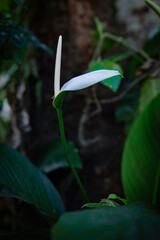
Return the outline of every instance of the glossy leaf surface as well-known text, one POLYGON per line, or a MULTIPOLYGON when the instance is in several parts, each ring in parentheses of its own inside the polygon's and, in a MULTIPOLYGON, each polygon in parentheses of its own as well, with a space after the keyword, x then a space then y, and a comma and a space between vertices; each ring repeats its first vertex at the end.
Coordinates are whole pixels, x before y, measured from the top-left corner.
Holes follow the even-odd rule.
POLYGON ((160 221, 160 215, 153 211, 149 208, 137 205, 125 205, 120 207, 86 210, 74 212, 66 213, 61 216, 57 224, 53 227, 52 234, 52 240, 86 240, 90 239, 95 240, 104 240, 108 239, 113 240, 117 240, 121 239, 126 240, 149 240, 151 239, 158 240, 160 235, 160 227, 159 229, 160 221))
POLYGON ((144 110, 147 105, 148 105, 150 101, 154 99, 160 92, 160 79, 153 78, 149 78, 147 79, 146 79, 142 86, 141 91, 139 102, 139 108, 140 112, 144 110))
POLYGON ((122 165, 122 181, 126 197, 129 202, 134 201, 144 201, 156 204, 160 204, 160 95, 158 95, 145 109, 139 116, 136 121, 127 139, 124 150, 123 154, 122 165))
POLYGON ((13 197, 18 198, 31 204, 35 207, 44 215, 52 219, 56 219, 64 211, 64 207, 61 199, 59 194, 49 179, 40 171, 25 157, 20 153, 16 151, 10 147, 6 145, 0 144, 0 196, 5 197, 13 197))

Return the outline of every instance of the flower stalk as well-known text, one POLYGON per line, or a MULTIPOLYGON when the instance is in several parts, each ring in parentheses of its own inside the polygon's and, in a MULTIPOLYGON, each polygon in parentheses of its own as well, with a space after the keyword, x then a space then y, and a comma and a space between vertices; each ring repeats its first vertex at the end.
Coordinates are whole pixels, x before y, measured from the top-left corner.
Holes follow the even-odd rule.
POLYGON ((89 202, 89 200, 82 183, 81 182, 81 181, 75 169, 69 156, 68 150, 67 147, 65 135, 64 128, 62 113, 62 111, 59 107, 58 109, 56 109, 58 117, 60 130, 62 143, 64 153, 70 168, 74 176, 81 191, 83 195, 85 200, 88 202, 89 202))

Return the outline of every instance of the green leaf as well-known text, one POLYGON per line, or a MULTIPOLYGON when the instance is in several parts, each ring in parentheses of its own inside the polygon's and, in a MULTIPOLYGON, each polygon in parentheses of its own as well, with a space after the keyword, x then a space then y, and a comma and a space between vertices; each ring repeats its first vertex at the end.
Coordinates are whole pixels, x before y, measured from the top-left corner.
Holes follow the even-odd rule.
POLYGON ((108 197, 108 199, 120 200, 122 203, 127 204, 127 200, 118 196, 119 195, 114 194, 110 194, 108 197))
POLYGON ((158 29, 156 33, 147 41, 144 47, 144 51, 152 58, 159 58, 160 46, 160 41, 159 43, 160 35, 160 30, 158 29))
POLYGON ((104 29, 107 24, 106 22, 100 22, 99 18, 97 17, 95 17, 94 20, 96 24, 97 29, 101 37, 103 33, 103 31, 104 29))
MULTIPOLYGON (((116 63, 113 61, 106 59, 105 60, 99 61, 91 61, 89 65, 89 71, 101 70, 101 69, 118 70, 122 75, 123 71, 120 65, 116 63)), ((104 79, 106 80, 101 81, 102 84, 110 88, 111 90, 116 91, 117 91, 118 88, 121 82, 122 77, 120 74, 119 76, 115 76, 110 78, 104 79)))
POLYGON ((145 109, 139 116, 136 121, 127 139, 124 150, 123 154, 122 163, 122 181, 124 189, 125 194, 129 202, 134 201, 144 201, 149 202, 155 204, 160 204, 160 156, 160 95, 158 95, 145 109))
POLYGON ((101 199, 101 202, 99 203, 88 203, 82 206, 82 208, 86 207, 91 208, 102 208, 115 207, 119 206, 119 204, 111 200, 105 199, 101 199))
POLYGON ((114 208, 85 210, 81 211, 66 213, 62 215, 52 230, 52 239, 55 240, 91 240, 107 240, 105 239, 114 240, 120 240, 118 239, 127 240, 152 240, 150 239, 158 240, 160 235, 160 216, 153 210, 148 207, 144 207, 140 205, 125 205, 118 207, 114 208))
POLYGON ((114 61, 107 59, 103 59, 105 60, 97 61, 91 61, 89 65, 89 71, 93 71, 102 69, 117 70, 122 74, 123 74, 123 70, 122 70, 121 66, 114 61))
POLYGON ((141 94, 139 100, 139 108, 140 112, 144 110, 144 109, 153 98, 157 96, 160 92, 160 79, 148 78, 143 84, 141 88, 141 94))
POLYGON ((110 78, 109 78, 102 81, 101 83, 106 86, 112 89, 112 91, 116 92, 118 89, 122 79, 122 76, 115 76, 110 78))
POLYGON ((6 145, 0 144, 0 196, 4 196, 13 197, 19 198, 31 204, 38 209, 40 213, 53 220, 57 219, 62 212, 64 212, 64 207, 61 199, 59 194, 54 186, 46 176, 40 171, 25 157, 20 153, 10 147, 6 145))
MULTIPOLYGON (((43 158, 42 162, 40 166, 40 167, 44 172, 48 173, 59 168, 65 167, 69 167, 68 163, 65 157, 61 141, 56 141, 52 143, 46 148, 42 158, 43 158)), ((82 164, 77 150, 75 146, 72 142, 67 142, 67 148, 69 152, 70 157, 72 161, 73 166, 76 168, 82 168, 82 164)))

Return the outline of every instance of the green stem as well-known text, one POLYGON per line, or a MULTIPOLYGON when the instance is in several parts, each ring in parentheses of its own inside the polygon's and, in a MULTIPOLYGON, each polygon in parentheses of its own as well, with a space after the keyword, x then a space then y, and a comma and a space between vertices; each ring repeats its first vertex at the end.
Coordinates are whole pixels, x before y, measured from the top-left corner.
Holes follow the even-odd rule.
POLYGON ((159 6, 155 3, 153 1, 147 0, 145 1, 148 6, 150 6, 160 17, 160 6, 159 6))
POLYGON ((103 35, 103 39, 107 38, 112 40, 118 43, 127 48, 131 51, 137 53, 143 58, 146 60, 150 59, 149 55, 142 49, 137 49, 137 48, 132 46, 129 44, 128 43, 124 38, 117 36, 111 33, 105 32, 103 35))
POLYGON ((81 182, 81 181, 73 165, 71 160, 70 159, 67 148, 66 140, 65 136, 64 127, 63 121, 62 112, 60 108, 56 108, 59 122, 59 125, 60 129, 62 144, 64 152, 66 158, 70 168, 74 176, 81 191, 86 201, 89 202, 89 200, 82 183, 81 182))

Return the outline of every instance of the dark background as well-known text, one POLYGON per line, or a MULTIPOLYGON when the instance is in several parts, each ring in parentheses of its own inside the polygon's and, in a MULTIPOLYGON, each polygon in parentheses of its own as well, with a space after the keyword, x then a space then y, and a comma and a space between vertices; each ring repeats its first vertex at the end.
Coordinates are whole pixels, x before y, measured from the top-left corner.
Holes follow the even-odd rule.
MULTIPOLYGON (((38 79, 31 75, 27 81, 27 90, 23 92, 20 101, 16 96, 18 90, 22 82, 21 74, 17 77, 8 91, 8 96, 13 112, 12 118, 17 120, 12 122, 7 138, 7 143, 18 150, 22 151, 34 164, 38 165, 41 149, 51 141, 59 139, 60 137, 56 112, 52 106, 53 86, 54 65, 57 41, 59 34, 63 36, 62 68, 61 73, 61 85, 72 77, 83 73, 88 70, 88 65, 92 58, 95 47, 93 39, 91 36, 91 31, 96 29, 94 18, 96 16, 102 21, 107 21, 106 31, 126 38, 135 47, 141 48, 146 40, 151 35, 158 24, 158 18, 154 12, 147 7, 144 1, 112 0, 87 0, 83 1, 79 0, 55 0, 37 1, 33 0, 29 10, 25 17, 27 23, 27 27, 44 43, 48 46, 53 49, 53 56, 47 53, 36 49, 29 50, 27 57, 29 60, 34 59, 38 70, 38 79), (42 82, 41 100, 41 104, 38 106, 36 95, 36 87, 39 80, 42 82), (28 121, 24 128, 24 120, 23 111, 26 112, 28 121)), ((125 140, 124 123, 116 120, 115 113, 115 109, 119 103, 101 104, 101 108, 99 112, 91 117, 89 115, 97 109, 96 102, 88 105, 88 101, 94 96, 94 88, 90 88, 85 90, 69 93, 65 99, 63 106, 63 112, 66 136, 68 140, 73 141, 78 149, 83 166, 83 169, 78 171, 89 197, 91 202, 99 202, 101 198, 107 197, 110 193, 114 193, 123 197, 124 196, 121 184, 121 174, 120 170, 121 162, 121 157, 125 140), (88 118, 83 125, 82 122, 85 114, 88 118), (82 134, 83 140, 79 135, 82 134)), ((29 227, 33 224, 40 226, 44 224, 28 205, 16 200, 10 199, 0 199, 0 204, 1 224, 3 229, 14 229, 29 227)), ((85 203, 73 176, 69 169, 60 169, 48 174, 49 177, 57 188, 61 195, 67 210, 78 210, 85 203)), ((98 99, 106 98, 110 98, 119 94, 119 91, 115 93, 99 84, 96 89, 98 99)), ((125 79, 122 81, 127 82, 127 74, 128 62, 124 60, 123 65, 125 79)), ((103 58, 107 57, 113 52, 107 51, 103 54, 103 58)), ((123 87, 123 82, 120 88, 120 91, 123 87)), ((117 51, 118 45, 113 53, 117 51)))

